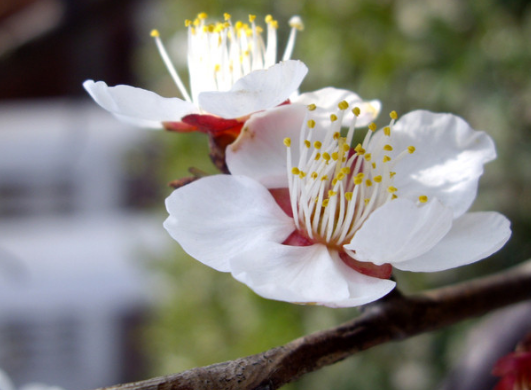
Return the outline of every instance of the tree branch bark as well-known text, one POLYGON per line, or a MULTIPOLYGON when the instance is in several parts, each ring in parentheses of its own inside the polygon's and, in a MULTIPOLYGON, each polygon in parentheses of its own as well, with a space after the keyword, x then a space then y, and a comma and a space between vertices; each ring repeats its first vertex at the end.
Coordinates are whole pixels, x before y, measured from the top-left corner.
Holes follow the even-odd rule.
POLYGON ((396 290, 383 299, 362 308, 362 314, 355 319, 334 328, 314 333, 295 340, 287 344, 258 354, 208 366, 196 368, 176 374, 149 379, 144 381, 108 387, 98 390, 234 390, 238 389, 261 390, 273 390, 297 379, 303 375, 339 361, 356 353, 387 342, 399 340, 444 327, 466 319, 478 316, 499 308, 531 298, 531 259, 519 266, 496 275, 482 278, 456 285, 409 296, 403 296, 396 290))

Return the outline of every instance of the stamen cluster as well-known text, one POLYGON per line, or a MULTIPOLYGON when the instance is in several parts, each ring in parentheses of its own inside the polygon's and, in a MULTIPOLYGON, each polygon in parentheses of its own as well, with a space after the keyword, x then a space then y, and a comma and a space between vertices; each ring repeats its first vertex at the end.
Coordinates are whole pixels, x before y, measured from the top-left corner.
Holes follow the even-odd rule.
MULTIPOLYGON (((256 15, 249 15, 249 23, 239 21, 232 23, 230 14, 224 13, 224 22, 207 23, 207 14, 203 12, 198 14, 194 20, 186 20, 185 25, 188 29, 188 66, 190 74, 191 96, 189 96, 172 63, 161 41, 157 30, 153 30, 151 34, 155 39, 157 46, 166 65, 186 101, 198 102, 198 94, 203 91, 225 91, 230 89, 236 81, 253 71, 268 68, 277 63, 277 40, 276 31, 279 23, 269 14, 265 19, 267 26, 267 45, 262 36, 263 28, 255 24, 256 15)), ((290 59, 293 49, 297 30, 303 30, 303 25, 300 17, 295 16, 290 19, 291 33, 283 57, 283 61, 290 59)))
MULTIPOLYGON (((290 138, 283 139, 287 149, 287 161, 291 207, 297 229, 313 241, 325 243, 327 246, 339 248, 350 241, 356 232, 373 211, 397 197, 398 190, 394 185, 395 165, 407 155, 416 151, 412 145, 392 159, 389 152, 393 151, 391 134, 397 115, 395 111, 390 113, 391 121, 383 130, 384 136, 371 143, 372 134, 376 131, 376 125, 372 122, 363 141, 352 148, 356 121, 361 112, 358 107, 353 108, 354 118, 345 136, 341 136, 341 122, 350 105, 345 100, 338 104, 339 112, 330 115, 330 124, 323 134, 322 130, 316 127, 316 123, 311 114, 316 109, 316 105, 310 105, 305 124, 301 132, 299 143, 300 156, 297 165, 293 167, 290 138)), ((428 200, 426 196, 419 196, 419 202, 424 204, 428 200)))

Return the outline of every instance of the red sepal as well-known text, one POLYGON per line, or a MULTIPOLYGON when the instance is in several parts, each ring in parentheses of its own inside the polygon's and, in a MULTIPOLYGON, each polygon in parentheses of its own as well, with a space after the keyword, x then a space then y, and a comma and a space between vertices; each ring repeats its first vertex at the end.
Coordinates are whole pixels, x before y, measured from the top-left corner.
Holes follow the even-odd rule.
POLYGON ((392 268, 391 264, 384 264, 379 266, 369 262, 362 262, 352 259, 349 255, 344 252, 339 252, 339 255, 342 261, 348 266, 358 272, 365 275, 382 279, 390 279, 392 272, 392 268))

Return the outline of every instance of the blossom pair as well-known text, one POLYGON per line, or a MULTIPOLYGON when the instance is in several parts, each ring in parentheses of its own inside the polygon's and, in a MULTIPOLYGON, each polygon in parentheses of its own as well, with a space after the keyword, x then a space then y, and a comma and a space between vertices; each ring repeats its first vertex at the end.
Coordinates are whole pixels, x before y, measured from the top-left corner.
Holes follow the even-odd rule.
MULTIPOLYGON (((292 44, 291 37, 282 62, 276 64, 276 22, 270 17, 266 17, 268 41, 266 46, 252 15, 248 24, 231 23, 228 14, 222 24, 207 25, 203 14, 186 24, 189 31, 189 63, 193 97, 188 97, 156 32, 157 45, 185 100, 163 98, 150 92, 125 86, 108 87, 103 83, 86 82, 85 87, 96 101, 121 119, 179 131, 199 130, 214 136, 230 134, 232 143, 226 149, 226 164, 231 174, 206 177, 175 191, 166 201, 169 217, 163 225, 191 256, 219 271, 228 272, 266 298, 302 303, 313 303, 336 307, 361 305, 379 299, 394 288, 395 282, 389 280, 393 267, 410 271, 430 272, 452 268, 479 260, 498 250, 510 237, 509 220, 496 212, 466 213, 474 200, 484 164, 495 158, 494 143, 488 135, 474 130, 462 119, 452 115, 415 111, 400 118, 392 111, 388 125, 379 130, 372 121, 381 109, 378 101, 366 102, 352 92, 330 88, 299 95, 297 90, 308 69, 302 62, 289 60, 292 44), (359 127, 370 127, 362 138, 357 134, 359 127)), ((291 20, 293 36, 302 23, 296 18, 291 20)))

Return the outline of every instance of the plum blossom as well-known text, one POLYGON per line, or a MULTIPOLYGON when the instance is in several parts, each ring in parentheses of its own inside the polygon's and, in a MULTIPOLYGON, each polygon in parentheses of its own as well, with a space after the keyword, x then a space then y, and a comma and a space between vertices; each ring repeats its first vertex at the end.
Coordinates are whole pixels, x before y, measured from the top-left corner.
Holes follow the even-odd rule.
POLYGON ((360 105, 365 117, 358 121, 360 126, 366 125, 378 115, 381 103, 376 100, 364 102, 355 93, 341 89, 327 88, 299 95, 297 91, 308 70, 300 60, 290 60, 295 42, 296 32, 303 29, 302 20, 296 15, 289 20, 291 31, 281 63, 277 61, 277 42, 276 31, 279 23, 269 15, 265 19, 267 26, 267 45, 262 37, 263 30, 255 24, 255 16, 250 14, 249 23, 237 22, 233 24, 229 14, 224 14, 224 22, 207 25, 205 13, 201 13, 194 21, 186 21, 188 32, 188 64, 191 94, 188 92, 174 67, 157 31, 153 29, 152 33, 162 58, 184 99, 162 97, 150 91, 125 85, 110 87, 103 81, 86 80, 83 85, 92 98, 102 107, 124 121, 140 126, 181 132, 200 131, 218 137, 225 136, 223 146, 235 140, 250 114, 290 102, 299 102, 305 104, 308 100, 318 104, 337 100, 345 100, 360 105))
POLYGON ((325 122, 320 108, 295 104, 275 108, 252 116, 243 128, 239 139, 227 148, 227 164, 231 174, 206 177, 173 192, 166 202, 169 217, 163 225, 189 255, 217 270, 227 272, 265 298, 291 302, 341 307, 362 305, 383 297, 396 286, 389 278, 393 267, 405 271, 432 272, 453 268, 483 259, 501 248, 510 237, 510 222, 497 212, 467 212, 475 197, 483 165, 496 157, 494 144, 491 138, 483 132, 473 130, 464 120, 454 115, 415 111, 405 115, 399 120, 393 110, 389 125, 377 132, 373 122, 362 141, 353 144, 361 110, 342 100, 325 122), (340 128, 347 114, 352 117, 348 130, 340 128))
POLYGON ((300 61, 290 60, 297 31, 303 28, 302 20, 296 16, 290 19, 291 32, 282 61, 277 63, 277 42, 276 31, 279 23, 269 15, 265 18, 267 39, 267 45, 262 37, 263 29, 255 24, 255 15, 249 15, 249 24, 238 21, 233 25, 230 14, 225 14, 223 22, 208 24, 206 13, 200 13, 194 21, 187 20, 185 24, 188 30, 188 66, 190 78, 190 93, 185 88, 156 30, 151 33, 164 62, 183 98, 165 98, 146 90, 124 85, 110 87, 103 81, 86 80, 83 86, 98 104, 122 120, 145 127, 158 128, 184 132, 191 131, 201 131, 216 135, 221 132, 231 132, 238 133, 247 117, 254 112, 270 108, 286 102, 298 89, 307 72, 307 67, 300 61))
MULTIPOLYGON (((64 390, 57 386, 50 386, 39 383, 29 383, 19 388, 19 390, 64 390)), ((8 376, 4 371, 0 369, 0 390, 16 390, 14 385, 8 376)))

